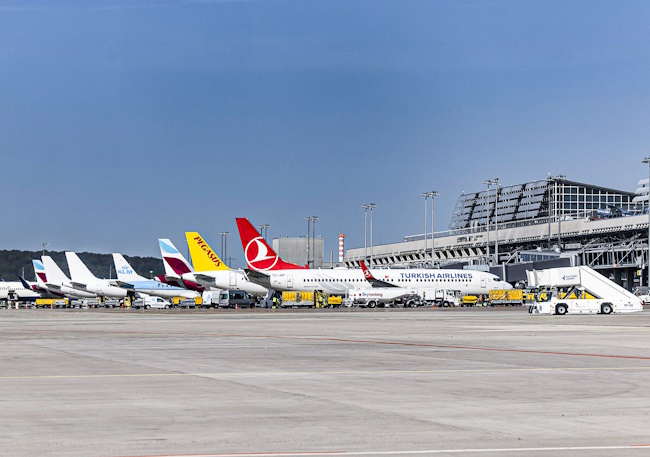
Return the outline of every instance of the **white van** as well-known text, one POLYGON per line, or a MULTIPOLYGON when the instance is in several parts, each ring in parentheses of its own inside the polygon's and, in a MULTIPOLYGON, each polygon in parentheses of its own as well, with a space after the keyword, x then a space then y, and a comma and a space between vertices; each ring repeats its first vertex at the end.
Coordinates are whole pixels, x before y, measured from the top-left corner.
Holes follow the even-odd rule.
POLYGON ((136 309, 144 308, 147 309, 155 308, 160 309, 168 309, 172 306, 170 301, 166 299, 159 297, 155 297, 147 296, 143 298, 139 298, 132 302, 132 307, 136 309))

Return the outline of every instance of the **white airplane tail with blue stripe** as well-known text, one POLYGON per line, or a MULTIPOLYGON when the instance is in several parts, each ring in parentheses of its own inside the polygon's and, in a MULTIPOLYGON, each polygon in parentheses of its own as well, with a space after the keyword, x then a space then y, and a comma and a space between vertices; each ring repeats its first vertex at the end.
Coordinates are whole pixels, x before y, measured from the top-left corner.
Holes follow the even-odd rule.
POLYGON ((126 282, 141 281, 147 281, 148 279, 136 273, 135 271, 122 255, 118 253, 112 253, 116 272, 118 280, 126 282))

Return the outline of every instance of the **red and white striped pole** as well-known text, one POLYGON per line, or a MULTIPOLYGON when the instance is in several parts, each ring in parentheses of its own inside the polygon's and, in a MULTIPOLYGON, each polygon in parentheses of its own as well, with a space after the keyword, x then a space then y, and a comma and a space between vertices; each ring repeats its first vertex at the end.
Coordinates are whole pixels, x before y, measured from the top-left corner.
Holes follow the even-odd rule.
POLYGON ((345 234, 339 234, 339 262, 343 262, 344 256, 344 244, 345 234))

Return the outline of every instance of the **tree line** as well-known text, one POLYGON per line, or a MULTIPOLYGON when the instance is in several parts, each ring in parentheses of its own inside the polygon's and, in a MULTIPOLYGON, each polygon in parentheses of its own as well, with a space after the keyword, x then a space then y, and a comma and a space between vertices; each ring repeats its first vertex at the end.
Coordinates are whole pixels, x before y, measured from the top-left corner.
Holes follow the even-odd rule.
MULTIPOLYGON (((0 277, 6 281, 19 281, 19 275, 23 275, 28 281, 35 281, 35 276, 32 259, 41 259, 42 251, 0 250, 0 277)), ((116 278, 112 254, 102 254, 83 252, 77 255, 98 278, 116 278)), ((149 257, 129 256, 125 257, 137 273, 145 277, 150 278, 150 271, 153 276, 165 274, 161 258, 149 257)), ((50 256, 65 273, 69 278, 69 272, 64 252, 60 251, 45 251, 46 255, 50 256)))

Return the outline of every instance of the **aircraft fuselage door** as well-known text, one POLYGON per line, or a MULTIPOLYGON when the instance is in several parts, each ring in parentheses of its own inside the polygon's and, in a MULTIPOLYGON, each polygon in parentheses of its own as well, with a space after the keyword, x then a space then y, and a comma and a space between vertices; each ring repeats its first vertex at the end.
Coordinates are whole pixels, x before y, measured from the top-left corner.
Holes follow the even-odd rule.
POLYGON ((288 275, 287 278, 287 288, 293 288, 293 277, 290 275, 288 275))
POLYGON ((237 285, 237 274, 234 272, 230 272, 229 275, 229 285, 232 287, 236 287, 237 285))
POLYGON ((486 277, 483 275, 481 275, 480 279, 481 283, 480 287, 482 288, 486 288, 486 277))

